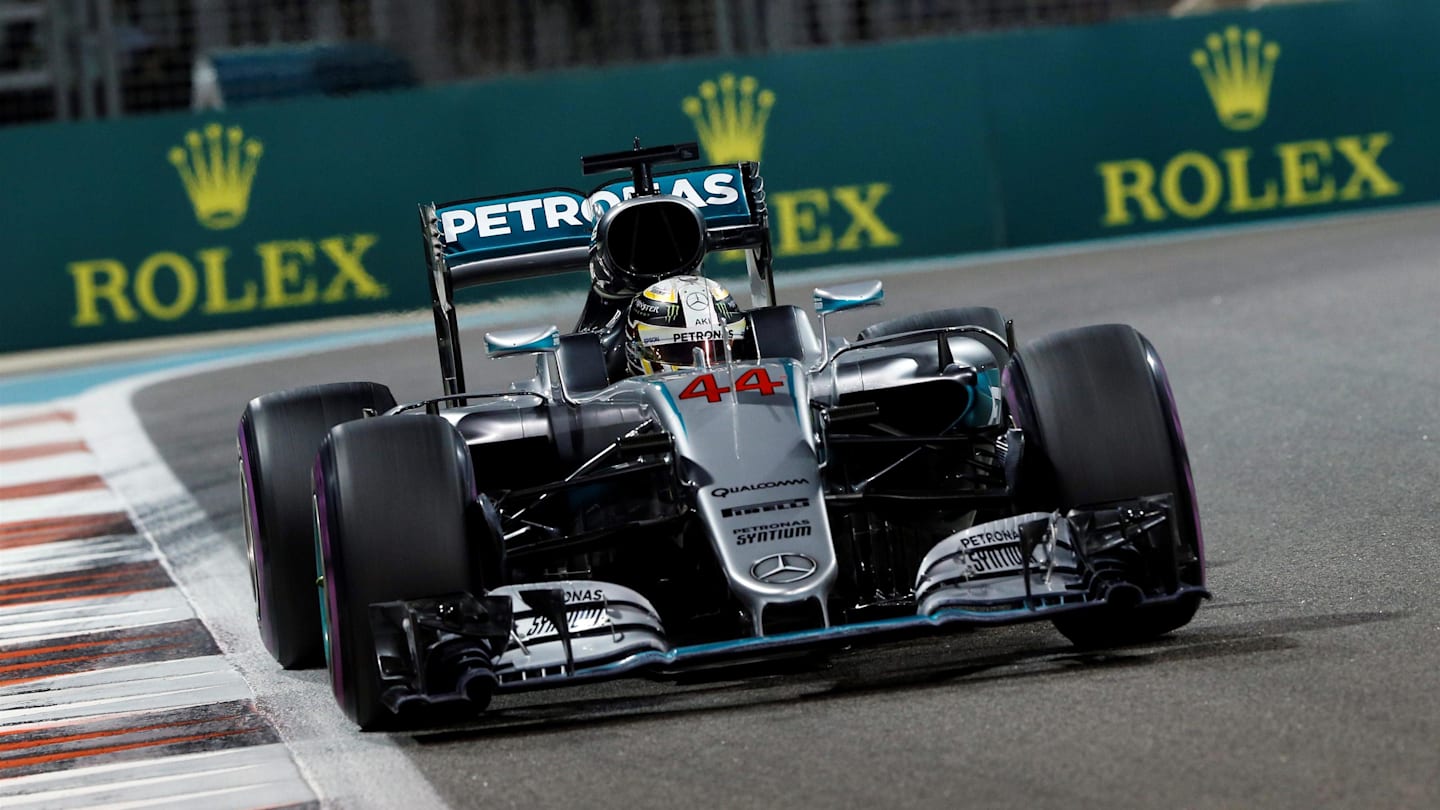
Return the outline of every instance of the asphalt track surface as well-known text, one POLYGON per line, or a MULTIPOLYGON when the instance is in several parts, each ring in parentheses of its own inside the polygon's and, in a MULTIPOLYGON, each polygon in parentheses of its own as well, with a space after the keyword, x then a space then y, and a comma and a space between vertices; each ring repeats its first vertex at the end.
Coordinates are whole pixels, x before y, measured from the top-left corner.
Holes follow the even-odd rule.
MULTIPOLYGON (((319 768, 357 747, 392 745, 418 769, 438 800, 457 807, 890 807, 894 806, 1057 807, 1440 807, 1440 620, 1435 572, 1440 570, 1440 209, 1425 208, 1159 242, 1143 242, 886 275, 887 317, 945 305, 989 304, 1014 318, 1021 341, 1061 328, 1100 322, 1130 322, 1151 338, 1167 365, 1190 446, 1215 597, 1190 626, 1155 644, 1080 654, 1046 624, 987 630, 846 653, 823 661, 673 684, 636 681, 500 698, 481 721, 407 734, 366 735, 312 719, 337 712, 319 673, 269 673, 259 701, 319 768)), ((440 393, 433 341, 414 339, 226 370, 156 385, 134 398, 141 419, 169 465, 207 514, 190 541, 242 545, 233 427, 247 397, 320 379, 372 379, 390 385, 402 401, 440 393)), ((471 335, 470 389, 502 383, 526 368, 483 361, 471 335)), ((879 316, 872 309, 835 319, 849 333, 879 316)), ((364 806, 363 787, 353 787, 342 805, 364 806)), ((223 647, 259 644, 217 632, 223 647)), ((809 296, 791 287, 781 300, 800 304, 809 296)), ((205 553, 170 540, 175 555, 205 553)), ((234 563, 217 576, 246 577, 234 563)))

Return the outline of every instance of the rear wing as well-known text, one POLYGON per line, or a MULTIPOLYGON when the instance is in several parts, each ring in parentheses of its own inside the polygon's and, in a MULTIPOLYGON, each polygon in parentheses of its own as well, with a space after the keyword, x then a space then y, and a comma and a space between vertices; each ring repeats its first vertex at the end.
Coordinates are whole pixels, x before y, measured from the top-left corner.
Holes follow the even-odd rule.
POLYGON ((758 164, 749 162, 653 174, 652 164, 696 159, 699 149, 692 143, 591 156, 581 159, 586 174, 629 168, 632 178, 603 184, 587 194, 568 188, 543 189, 524 193, 420 205, 420 216, 445 394, 450 397, 463 392, 464 379, 453 293, 458 290, 498 282, 537 278, 588 269, 593 225, 609 207, 634 196, 671 195, 687 200, 701 212, 705 222, 706 252, 744 249, 753 308, 775 303, 768 215, 758 164))

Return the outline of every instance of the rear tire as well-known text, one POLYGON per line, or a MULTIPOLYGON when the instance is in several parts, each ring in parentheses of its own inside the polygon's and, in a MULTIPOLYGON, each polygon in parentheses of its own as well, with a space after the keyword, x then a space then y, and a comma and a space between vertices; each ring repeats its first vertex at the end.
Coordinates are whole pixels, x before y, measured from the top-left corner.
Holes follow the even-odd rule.
POLYGON ((972 306, 929 311, 883 321, 862 330, 858 336, 859 341, 920 330, 959 326, 979 326, 994 332, 1003 340, 1006 336, 1006 320, 998 310, 992 307, 972 306))
MULTIPOLYGON (((1129 325, 1099 325, 1052 334, 1030 344, 1015 356, 1005 373, 1007 399, 1027 438, 1020 485, 1024 509, 1052 510, 1173 492, 1176 524, 1187 559, 1182 561, 1182 581, 1203 584, 1203 558, 1198 517, 1183 437, 1163 367, 1149 342, 1129 325)), ((1060 616, 1053 623, 1074 644, 1087 647, 1120 645, 1151 639, 1183 626, 1193 618, 1202 597, 1191 594, 1176 601, 1135 608, 1106 607, 1060 616)))
POLYGON ((476 495, 474 474, 465 440, 444 418, 425 415, 405 415, 340 425, 323 441, 315 466, 315 538, 324 574, 323 589, 326 650, 333 692, 344 713, 365 730, 395 725, 401 720, 385 706, 369 613, 371 603, 437 596, 462 591, 483 594, 475 566, 485 564, 481 554, 472 555, 468 521, 476 495))
POLYGON ((395 406, 395 400, 386 386, 364 382, 349 382, 293 389, 259 397, 248 403, 237 428, 241 491, 247 546, 260 635, 266 647, 277 662, 289 670, 324 665, 313 540, 310 475, 317 448, 332 426, 363 417, 366 408, 379 413, 395 406))

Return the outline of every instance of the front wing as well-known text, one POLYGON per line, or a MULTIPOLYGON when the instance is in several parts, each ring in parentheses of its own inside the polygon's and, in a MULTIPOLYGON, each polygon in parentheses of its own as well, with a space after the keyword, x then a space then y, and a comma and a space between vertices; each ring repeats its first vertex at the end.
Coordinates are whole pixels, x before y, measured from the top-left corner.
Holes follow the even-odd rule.
POLYGON ((573 581, 505 586, 478 597, 465 593, 371 606, 371 616, 387 705, 398 713, 412 706, 468 701, 495 692, 520 691, 585 683, 641 674, 662 676, 714 665, 758 660, 798 651, 820 651, 937 633, 955 628, 1020 623, 1109 606, 1146 607, 1209 594, 1202 582, 1187 582, 1181 573, 1190 561, 1175 528, 1170 496, 1159 496, 1065 513, 1031 513, 973 527, 939 541, 923 559, 916 581, 916 615, 685 646, 669 646, 659 614, 642 594, 614 583, 573 581))

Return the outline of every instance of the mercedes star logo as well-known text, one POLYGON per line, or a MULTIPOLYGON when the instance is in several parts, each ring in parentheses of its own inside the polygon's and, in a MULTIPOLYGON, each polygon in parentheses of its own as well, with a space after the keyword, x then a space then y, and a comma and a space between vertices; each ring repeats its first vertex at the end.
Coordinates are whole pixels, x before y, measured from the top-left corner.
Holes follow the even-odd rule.
POLYGON ((688 293, 686 297, 686 306, 694 310, 700 311, 706 309, 710 303, 710 296, 706 291, 700 290, 695 290, 688 293))
POLYGON ((784 585, 804 580, 814 574, 818 567, 817 562, 805 554, 782 552, 764 557, 754 563, 750 570, 752 577, 761 582, 784 585))

